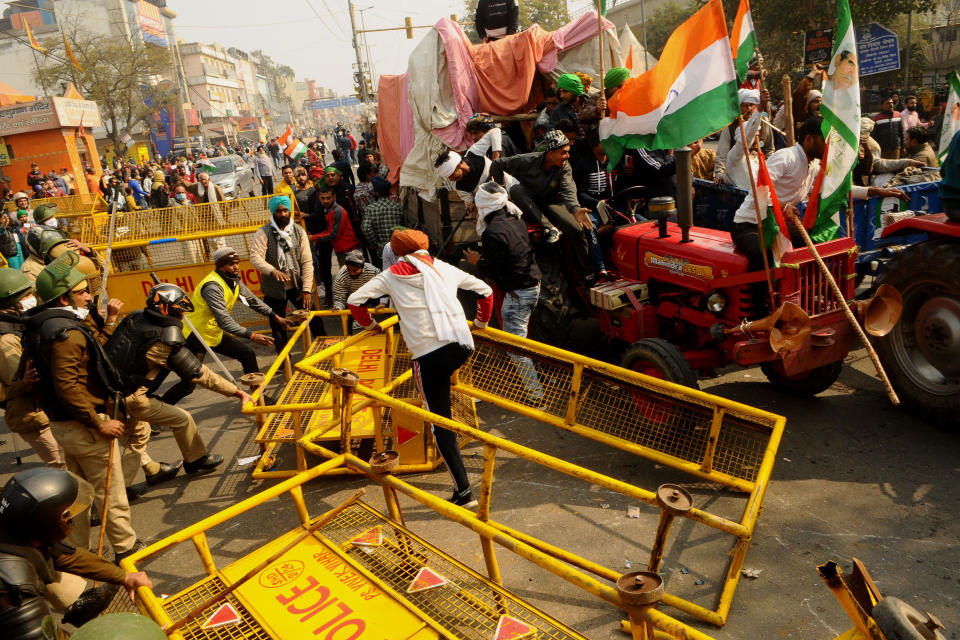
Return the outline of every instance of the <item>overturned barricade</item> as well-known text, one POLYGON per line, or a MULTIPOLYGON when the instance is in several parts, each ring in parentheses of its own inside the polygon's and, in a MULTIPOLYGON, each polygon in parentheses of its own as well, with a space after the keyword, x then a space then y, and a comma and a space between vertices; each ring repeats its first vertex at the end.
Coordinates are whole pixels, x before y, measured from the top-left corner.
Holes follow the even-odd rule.
MULTIPOLYGON (((352 385, 344 385, 342 364, 345 352, 375 337, 365 333, 325 344, 315 342, 305 359, 294 365, 284 359, 284 366, 327 386, 327 400, 285 397, 275 406, 245 406, 244 411, 267 421, 298 413, 302 428, 304 411, 326 412, 327 424, 313 413, 314 428, 293 430, 299 446, 307 453, 327 459, 343 457, 343 464, 326 468, 325 474, 361 472, 479 534, 489 579, 501 583, 494 541, 609 603, 622 604, 614 585, 624 574, 557 543, 541 539, 492 518, 490 506, 497 456, 522 459, 546 470, 581 480, 596 488, 653 506, 660 512, 646 568, 658 573, 674 519, 681 519, 733 536, 733 545, 722 552, 720 576, 710 580, 717 587, 713 605, 666 591, 661 602, 716 625, 725 623, 769 479, 784 426, 785 418, 492 329, 473 330, 478 349, 454 378, 453 391, 593 440, 612 449, 647 459, 659 465, 693 477, 693 483, 668 483, 654 491, 478 429, 471 419, 463 422, 441 418, 420 408, 410 380, 408 366, 394 317, 382 322, 392 376, 379 385, 359 383, 359 374, 352 385), (394 476, 379 474, 366 457, 390 451, 397 460, 396 474, 403 471, 405 438, 402 429, 428 433, 431 422, 483 445, 483 468, 478 513, 456 507, 394 476), (686 491, 693 485, 740 495, 737 516, 710 513, 686 491), (362 449, 363 439, 352 436, 356 415, 369 410, 374 427, 373 446, 362 449), (529 366, 534 368, 542 393, 534 400, 529 397, 529 366), (326 434, 337 428, 335 442, 326 434)), ((388 498, 391 519, 402 521, 400 506, 388 498)), ((574 546, 556 530, 566 547, 574 546)), ((300 378, 300 385, 312 384, 309 378, 300 378)), ((590 540, 589 548, 597 550, 596 540, 590 540)))

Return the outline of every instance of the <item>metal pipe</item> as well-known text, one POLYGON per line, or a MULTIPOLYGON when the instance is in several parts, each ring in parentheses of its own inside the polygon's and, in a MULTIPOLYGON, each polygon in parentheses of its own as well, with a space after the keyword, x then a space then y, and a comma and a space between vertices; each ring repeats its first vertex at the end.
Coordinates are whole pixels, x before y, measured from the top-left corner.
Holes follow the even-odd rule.
POLYGON ((677 196, 676 200, 678 220, 682 235, 681 243, 690 243, 690 229, 693 225, 693 190, 691 160, 692 151, 688 146, 675 150, 676 162, 677 196))

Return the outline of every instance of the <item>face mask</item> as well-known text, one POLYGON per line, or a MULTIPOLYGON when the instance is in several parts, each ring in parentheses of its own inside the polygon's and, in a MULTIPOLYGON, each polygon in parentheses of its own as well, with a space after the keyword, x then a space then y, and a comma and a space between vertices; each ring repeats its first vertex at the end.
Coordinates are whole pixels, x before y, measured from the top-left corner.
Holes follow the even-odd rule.
POLYGON ((184 202, 188 199, 187 198, 186 194, 181 193, 177 193, 176 195, 175 193, 175 199, 179 202, 184 202))
POLYGON ((50 228, 57 228, 58 226, 58 222, 56 218, 52 217, 44 221, 44 225, 50 228))
POLYGON ((38 302, 36 296, 31 295, 19 300, 18 307, 21 312, 24 312, 34 308, 37 306, 38 302))
POLYGON ((65 307, 65 309, 71 312, 81 321, 85 320, 89 314, 89 309, 86 307, 81 308, 69 307, 65 307))

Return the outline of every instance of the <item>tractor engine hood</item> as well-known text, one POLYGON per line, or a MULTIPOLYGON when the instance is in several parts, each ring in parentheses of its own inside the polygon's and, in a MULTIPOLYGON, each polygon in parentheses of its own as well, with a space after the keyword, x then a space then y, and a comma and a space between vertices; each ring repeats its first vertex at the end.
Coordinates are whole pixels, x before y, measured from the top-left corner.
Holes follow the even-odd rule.
POLYGON ((712 289, 713 280, 749 272, 747 257, 736 252, 729 233, 700 227, 692 227, 690 231, 690 242, 682 242, 681 228, 677 224, 666 222, 667 238, 659 237, 658 222, 642 222, 618 229, 614 236, 614 261, 619 272, 623 277, 643 282, 657 280, 679 284, 691 289, 705 291, 712 289))

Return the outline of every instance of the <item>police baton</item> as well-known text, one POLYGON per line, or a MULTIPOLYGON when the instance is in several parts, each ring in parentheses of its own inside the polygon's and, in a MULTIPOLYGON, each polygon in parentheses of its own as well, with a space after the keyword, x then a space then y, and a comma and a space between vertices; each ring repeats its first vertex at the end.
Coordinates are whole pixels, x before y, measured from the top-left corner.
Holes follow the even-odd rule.
POLYGON ((109 222, 107 244, 105 256, 105 264, 101 281, 100 302, 99 306, 101 311, 105 310, 109 299, 107 292, 107 285, 111 263, 113 243, 116 229, 117 205, 117 200, 113 197, 109 222))
MULTIPOLYGON (((212 349, 206 342, 186 315, 185 313, 182 317, 183 322, 184 322, 204 348, 217 364, 223 372, 228 380, 237 386, 237 381, 212 349)), ((156 286, 162 283, 154 272, 150 271, 150 275, 156 286)))

